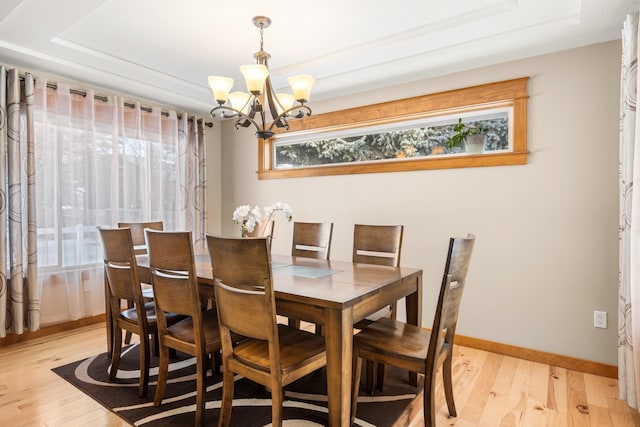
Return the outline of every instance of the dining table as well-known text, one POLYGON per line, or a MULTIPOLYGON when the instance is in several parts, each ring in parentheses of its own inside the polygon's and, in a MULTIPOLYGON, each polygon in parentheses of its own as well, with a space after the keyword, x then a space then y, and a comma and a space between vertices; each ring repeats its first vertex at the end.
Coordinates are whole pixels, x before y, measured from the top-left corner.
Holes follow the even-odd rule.
MULTIPOLYGON (((329 426, 349 426, 350 421, 352 368, 354 323, 392 303, 405 298, 407 322, 421 327, 422 285, 422 270, 418 268, 384 266, 333 260, 323 260, 272 254, 272 276, 275 293, 277 314, 322 325, 326 343, 328 416, 329 426)), ((195 259, 199 287, 204 295, 212 296, 214 280, 209 255, 204 252, 196 254, 195 259)), ((146 254, 136 256, 141 282, 149 283, 149 260, 146 254)), ((410 374, 410 382, 417 385, 417 374, 410 374)))

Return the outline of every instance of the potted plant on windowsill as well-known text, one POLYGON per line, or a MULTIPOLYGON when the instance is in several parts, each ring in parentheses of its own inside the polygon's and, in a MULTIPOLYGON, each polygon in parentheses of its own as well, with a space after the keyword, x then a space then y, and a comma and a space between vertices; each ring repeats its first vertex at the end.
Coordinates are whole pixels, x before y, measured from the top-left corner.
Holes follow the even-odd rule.
POLYGON ((459 118, 458 122, 454 127, 454 134, 450 136, 446 143, 450 149, 455 147, 464 145, 465 151, 468 154, 482 154, 486 140, 486 134, 484 129, 479 126, 467 125, 462 122, 462 118, 459 118))

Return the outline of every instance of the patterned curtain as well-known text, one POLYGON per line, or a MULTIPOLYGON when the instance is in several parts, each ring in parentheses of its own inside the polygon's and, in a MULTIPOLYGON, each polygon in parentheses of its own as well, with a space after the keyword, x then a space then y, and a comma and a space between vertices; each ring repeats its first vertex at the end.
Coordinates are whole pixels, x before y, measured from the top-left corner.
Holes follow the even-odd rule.
POLYGON ((40 327, 40 294, 37 275, 37 259, 35 185, 34 127, 33 107, 34 93, 34 80, 31 74, 27 73, 22 81, 17 69, 7 70, 3 65, 0 69, 0 158, 2 162, 0 177, 0 261, 0 322, 0 338, 9 333, 22 334, 25 329, 33 331, 40 327))
POLYGON ((201 249, 205 247, 206 215, 206 166, 204 129, 205 123, 204 118, 183 114, 179 122, 179 137, 186 143, 181 145, 186 147, 186 183, 183 204, 185 223, 184 229, 192 231, 195 248, 201 249))
POLYGON ((619 326, 618 355, 619 389, 620 398, 627 401, 630 406, 637 409, 639 405, 640 365, 640 192, 634 192, 634 183, 640 183, 640 149, 636 149, 636 144, 640 148, 640 117, 636 113, 638 77, 637 69, 638 51, 638 13, 628 16, 623 28, 622 39, 621 104, 620 150, 620 243, 619 305, 618 322, 619 326))

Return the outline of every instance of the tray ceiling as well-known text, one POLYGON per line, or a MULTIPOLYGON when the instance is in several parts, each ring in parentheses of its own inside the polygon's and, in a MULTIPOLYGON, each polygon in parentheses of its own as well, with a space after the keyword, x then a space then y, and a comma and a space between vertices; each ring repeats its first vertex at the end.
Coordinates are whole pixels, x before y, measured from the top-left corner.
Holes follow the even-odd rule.
POLYGON ((264 33, 264 47, 272 56, 269 64, 275 88, 286 88, 286 76, 302 73, 312 74, 316 79, 311 100, 324 100, 373 88, 377 88, 620 38, 622 25, 627 13, 638 9, 639 0, 461 0, 444 2, 435 0, 398 0, 393 2, 373 0, 266 1, 221 2, 210 0, 55 0, 3 0, 0 4, 0 62, 59 77, 86 82, 106 89, 133 95, 161 104, 206 113, 212 106, 212 97, 207 85, 207 76, 213 74, 234 77, 237 89, 245 89, 238 66, 254 62, 252 55, 259 47, 259 30, 250 22, 254 15, 268 15, 274 22, 264 33))

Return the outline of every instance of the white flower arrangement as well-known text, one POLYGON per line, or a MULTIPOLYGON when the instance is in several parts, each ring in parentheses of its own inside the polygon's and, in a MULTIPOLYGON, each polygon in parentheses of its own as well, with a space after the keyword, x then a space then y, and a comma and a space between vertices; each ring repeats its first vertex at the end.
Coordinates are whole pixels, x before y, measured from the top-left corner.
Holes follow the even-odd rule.
POLYGON ((252 232, 260 221, 262 215, 259 207, 257 206, 252 207, 248 205, 241 205, 236 208, 233 213, 233 222, 242 225, 242 232, 243 236, 246 235, 246 232, 252 232))
POLYGON ((267 206, 262 209, 258 206, 242 205, 236 208, 233 213, 233 222, 242 226, 242 235, 245 236, 249 233, 254 231, 256 225, 270 221, 274 213, 278 211, 282 211, 289 222, 292 220, 292 209, 287 203, 277 202, 271 206, 267 206))

